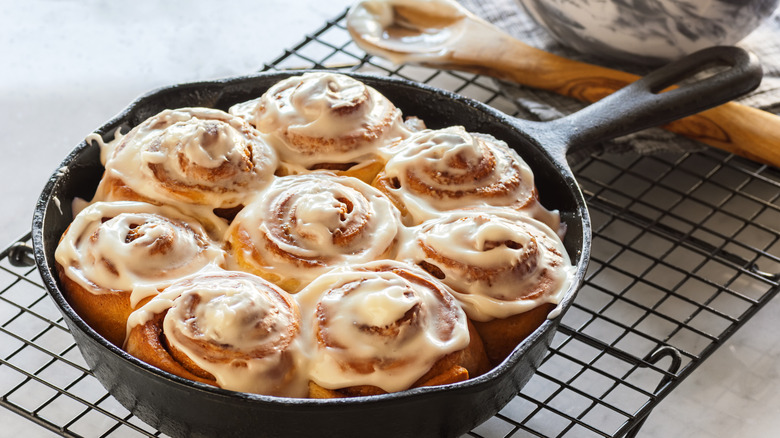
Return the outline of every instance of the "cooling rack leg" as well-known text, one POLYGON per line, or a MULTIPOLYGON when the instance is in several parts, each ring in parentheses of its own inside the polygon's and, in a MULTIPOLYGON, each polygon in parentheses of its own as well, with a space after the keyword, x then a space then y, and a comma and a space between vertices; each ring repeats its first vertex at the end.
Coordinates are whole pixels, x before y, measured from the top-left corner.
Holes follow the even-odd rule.
POLYGON ((33 249, 30 243, 26 242, 17 242, 9 248, 8 259, 10 264, 16 267, 31 267, 35 265, 35 261, 33 255, 33 249))
POLYGON ((636 438, 639 432, 642 428, 646 421, 647 416, 646 418, 638 423, 632 430, 627 433, 625 437, 628 438, 636 438))
MULTIPOLYGON (((664 377, 656 389, 656 394, 665 386, 672 381, 679 370, 682 363, 682 356, 679 350, 673 347, 667 346, 661 346, 649 354, 644 360, 649 363, 654 364, 664 358, 671 358, 671 363, 668 370, 670 374, 664 377)), ((631 429, 625 436, 625 438, 636 438, 646 421, 652 410, 648 414, 631 429)))

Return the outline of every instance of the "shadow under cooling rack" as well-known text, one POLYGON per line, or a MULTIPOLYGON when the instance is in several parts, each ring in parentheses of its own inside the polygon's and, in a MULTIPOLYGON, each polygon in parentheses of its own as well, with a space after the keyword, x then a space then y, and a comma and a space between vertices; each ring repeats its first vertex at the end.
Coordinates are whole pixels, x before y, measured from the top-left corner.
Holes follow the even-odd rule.
MULTIPOLYGON (((777 169, 763 166, 714 150, 699 153, 646 156, 623 154, 593 155, 572 166, 585 193, 593 219, 592 259, 583 289, 565 317, 548 356, 526 387, 498 414, 469 434, 484 437, 606 437, 631 436, 654 407, 780 290, 780 174, 777 169)), ((90 373, 33 267, 15 267, 23 263, 30 244, 27 236, 0 254, 0 404, 53 432, 67 436, 160 436, 111 398, 90 373)), ((330 68, 398 76, 444 88, 484 102, 511 115, 518 112, 490 78, 407 66, 398 67, 366 55, 352 43, 340 16, 264 67, 265 69, 330 68)))

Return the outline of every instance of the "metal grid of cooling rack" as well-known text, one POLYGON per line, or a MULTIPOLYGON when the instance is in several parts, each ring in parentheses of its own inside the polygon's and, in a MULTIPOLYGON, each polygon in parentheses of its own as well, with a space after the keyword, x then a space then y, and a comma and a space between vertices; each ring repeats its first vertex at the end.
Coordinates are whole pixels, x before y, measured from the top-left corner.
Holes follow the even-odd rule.
MULTIPOLYGON (((592 213, 594 238, 591 264, 584 286, 557 333, 550 352, 531 381, 501 412, 468 434, 477 437, 539 436, 544 437, 633 437, 650 411, 702 362, 780 290, 780 171, 714 150, 699 153, 657 156, 621 155, 594 155, 573 166, 592 213)), ((160 436, 158 432, 141 422, 108 395, 87 368, 53 303, 49 299, 34 267, 17 267, 29 261, 29 235, 0 253, 0 405, 48 429, 63 436, 160 436)), ((306 68, 332 68, 400 76, 450 90, 487 103, 509 114, 516 113, 511 102, 501 95, 492 79, 409 66, 397 67, 366 55, 352 43, 340 16, 267 65, 264 70, 306 68)))

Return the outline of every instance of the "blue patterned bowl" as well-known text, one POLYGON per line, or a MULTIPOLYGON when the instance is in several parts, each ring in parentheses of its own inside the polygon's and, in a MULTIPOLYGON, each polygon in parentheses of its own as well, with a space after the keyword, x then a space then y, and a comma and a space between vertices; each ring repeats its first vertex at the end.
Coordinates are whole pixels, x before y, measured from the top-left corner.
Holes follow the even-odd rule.
POLYGON ((518 0, 537 23, 545 28, 561 43, 582 52, 608 59, 651 65, 669 61, 709 46, 736 44, 756 28, 776 10, 779 0, 518 0))

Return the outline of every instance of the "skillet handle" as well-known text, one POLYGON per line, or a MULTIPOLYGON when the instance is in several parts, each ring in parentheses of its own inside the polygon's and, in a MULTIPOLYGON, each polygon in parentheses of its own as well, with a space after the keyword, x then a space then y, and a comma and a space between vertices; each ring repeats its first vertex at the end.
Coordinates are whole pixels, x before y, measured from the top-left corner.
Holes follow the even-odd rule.
POLYGON ((658 126, 730 101, 755 89, 761 82, 762 68, 756 56, 736 47, 720 46, 701 50, 664 66, 575 113, 553 121, 543 123, 545 132, 540 134, 540 138, 551 140, 557 136, 556 143, 565 149, 590 145, 654 126, 658 126), (715 67, 720 69, 716 74, 697 76, 701 72, 711 73, 715 67))

